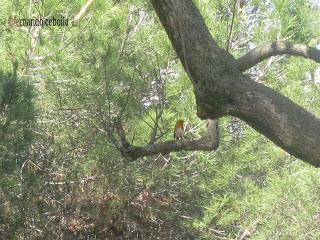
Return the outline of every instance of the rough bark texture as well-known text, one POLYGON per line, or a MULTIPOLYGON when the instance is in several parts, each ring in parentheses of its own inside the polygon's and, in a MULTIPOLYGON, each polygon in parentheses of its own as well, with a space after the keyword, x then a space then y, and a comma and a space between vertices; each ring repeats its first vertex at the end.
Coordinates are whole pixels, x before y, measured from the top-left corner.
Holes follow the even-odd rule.
POLYGON ((245 121, 256 130, 264 135, 289 153, 315 166, 320 167, 320 120, 313 115, 294 103, 289 99, 275 91, 250 79, 238 70, 236 60, 227 52, 219 47, 210 34, 201 15, 192 0, 151 0, 154 8, 171 41, 174 48, 194 86, 198 109, 198 116, 203 119, 208 118, 213 119, 228 115, 233 115, 245 121))

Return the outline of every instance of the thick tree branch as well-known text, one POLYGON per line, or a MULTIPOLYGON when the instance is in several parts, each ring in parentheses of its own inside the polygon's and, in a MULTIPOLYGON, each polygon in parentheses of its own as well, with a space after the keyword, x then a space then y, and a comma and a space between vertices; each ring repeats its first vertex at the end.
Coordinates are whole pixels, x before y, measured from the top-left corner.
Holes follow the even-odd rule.
POLYGON ((232 56, 218 46, 212 37, 205 24, 201 15, 192 0, 151 0, 153 6, 172 43, 174 48, 194 86, 197 102, 198 116, 203 119, 207 118, 214 119, 226 115, 233 115, 245 121, 256 130, 267 137, 280 147, 295 156, 315 166, 320 167, 320 120, 281 94, 269 88, 250 79, 239 71, 236 62, 232 56))
POLYGON ((242 72, 254 66, 260 62, 272 56, 287 54, 296 56, 300 56, 311 59, 319 63, 320 63, 320 50, 315 48, 309 47, 303 44, 295 44, 284 41, 277 41, 273 42, 269 42, 257 47, 250 51, 246 54, 238 59, 236 63, 237 68, 242 72))
POLYGON ((195 140, 177 140, 167 141, 155 144, 152 144, 141 147, 132 145, 127 141, 124 130, 121 123, 119 118, 116 124, 117 131, 121 144, 121 152, 123 156, 129 158, 133 161, 141 157, 154 155, 159 154, 166 154, 172 152, 178 152, 183 150, 188 151, 202 150, 203 151, 212 151, 217 149, 219 145, 219 132, 218 125, 216 120, 208 120, 208 130, 207 134, 199 139, 195 140))

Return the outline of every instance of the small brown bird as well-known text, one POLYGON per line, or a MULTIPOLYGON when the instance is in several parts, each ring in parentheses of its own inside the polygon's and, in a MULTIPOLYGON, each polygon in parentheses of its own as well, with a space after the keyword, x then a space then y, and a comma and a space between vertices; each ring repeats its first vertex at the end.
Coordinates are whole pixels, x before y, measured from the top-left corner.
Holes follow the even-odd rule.
POLYGON ((179 140, 183 139, 184 135, 184 121, 181 119, 180 119, 176 122, 174 130, 174 138, 175 140, 179 140))

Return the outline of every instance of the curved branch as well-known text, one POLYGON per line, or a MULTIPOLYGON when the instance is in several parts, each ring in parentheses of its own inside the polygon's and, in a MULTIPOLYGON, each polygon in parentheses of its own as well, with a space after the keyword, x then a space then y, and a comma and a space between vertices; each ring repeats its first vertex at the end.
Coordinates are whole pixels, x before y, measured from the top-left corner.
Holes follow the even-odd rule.
POLYGON ((218 124, 216 120, 208 120, 208 129, 207 134, 199 139, 195 140, 175 140, 167 141, 155 144, 150 144, 142 147, 138 146, 131 145, 127 140, 120 120, 118 120, 116 124, 117 130, 121 144, 121 152, 124 157, 128 157, 132 161, 133 161, 141 157, 149 156, 159 154, 166 154, 172 152, 178 152, 183 150, 188 151, 202 150, 203 151, 212 151, 217 149, 219 145, 219 133, 218 124))
POLYGON ((311 59, 319 63, 320 63, 320 50, 315 48, 309 47, 303 44, 296 44, 290 43, 286 41, 277 41, 273 42, 266 43, 253 49, 243 56, 236 60, 236 66, 238 70, 242 72, 254 66, 260 62, 272 56, 287 54, 296 56, 300 56, 311 59))

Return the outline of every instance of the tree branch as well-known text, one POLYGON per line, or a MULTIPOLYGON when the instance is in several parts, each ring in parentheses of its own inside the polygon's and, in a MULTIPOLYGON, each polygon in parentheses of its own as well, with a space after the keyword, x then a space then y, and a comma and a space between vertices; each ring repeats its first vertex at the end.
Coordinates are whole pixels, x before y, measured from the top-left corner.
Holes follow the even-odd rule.
POLYGON ((149 145, 155 143, 157 139, 157 133, 159 126, 159 121, 164 111, 164 107, 163 109, 162 106, 159 106, 160 109, 158 111, 158 107, 156 107, 155 112, 156 114, 154 122, 154 127, 153 125, 152 131, 150 137, 149 145))
POLYGON ((203 151, 212 151, 217 149, 219 145, 219 133, 218 124, 216 120, 208 120, 208 129, 207 134, 199 139, 195 140, 175 140, 167 141, 155 144, 152 144, 141 147, 132 145, 128 142, 120 119, 119 118, 116 124, 118 136, 121 143, 121 152, 124 157, 130 158, 131 162, 141 157, 154 155, 159 154, 167 154, 171 152, 178 152, 183 150, 188 151, 202 150, 203 151))
POLYGON ((320 63, 320 50, 315 48, 309 47, 303 44, 296 44, 290 43, 286 41, 276 41, 272 42, 266 43, 253 49, 243 56, 236 60, 236 65, 239 71, 243 72, 248 69, 254 66, 260 62, 272 56, 287 54, 296 56, 300 56, 311 59, 319 63, 320 63))
POLYGON ((87 12, 88 7, 90 6, 93 1, 94 0, 88 0, 78 13, 75 17, 73 21, 79 21, 83 15, 87 12))

